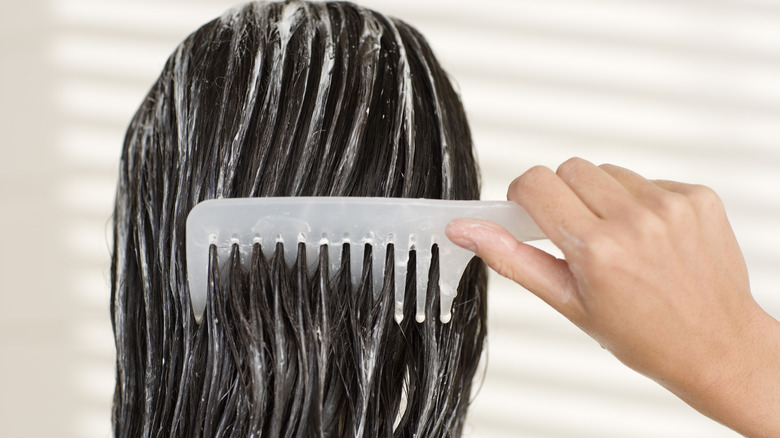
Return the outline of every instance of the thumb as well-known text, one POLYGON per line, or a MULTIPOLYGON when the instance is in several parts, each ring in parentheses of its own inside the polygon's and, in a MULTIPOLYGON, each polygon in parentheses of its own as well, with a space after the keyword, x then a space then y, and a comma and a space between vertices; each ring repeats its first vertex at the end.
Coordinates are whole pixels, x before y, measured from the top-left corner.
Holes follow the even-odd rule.
POLYGON ((524 287, 570 319, 575 318, 580 309, 576 282, 565 260, 559 259, 539 249, 519 241, 501 226, 489 221, 474 219, 455 219, 448 224, 445 231, 448 238, 455 244, 473 252, 485 262, 488 266, 499 274, 512 280, 524 287))

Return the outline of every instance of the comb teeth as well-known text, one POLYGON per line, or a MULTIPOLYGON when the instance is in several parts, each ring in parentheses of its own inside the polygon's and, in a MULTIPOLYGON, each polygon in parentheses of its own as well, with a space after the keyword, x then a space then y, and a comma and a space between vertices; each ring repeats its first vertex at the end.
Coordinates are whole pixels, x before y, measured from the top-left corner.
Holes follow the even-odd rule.
MULTIPOLYGON (((265 257, 270 259, 275 252, 277 242, 285 245, 284 257, 288 266, 292 266, 297 260, 297 251, 287 242, 303 243, 306 248, 306 257, 307 269, 310 275, 314 274, 319 264, 319 247, 324 244, 327 248, 329 263, 329 275, 332 279, 342 266, 342 257, 349 253, 350 278, 353 290, 357 290, 362 283, 364 258, 367 244, 371 252, 372 287, 375 294, 383 289, 387 246, 392 243, 394 247, 394 294, 395 300, 394 318, 399 324, 403 321, 406 308, 404 304, 410 255, 413 249, 416 253, 416 298, 413 305, 415 319, 419 324, 426 320, 426 299, 434 245, 439 245, 438 239, 432 237, 429 244, 420 245, 414 233, 401 239, 408 242, 406 248, 396 243, 392 234, 382 239, 367 237, 354 241, 347 236, 337 236, 333 239, 323 236, 318 237, 316 243, 308 239, 303 232, 294 237, 280 234, 271 239, 255 236, 249 241, 243 240, 235 234, 224 236, 217 233, 209 234, 208 242, 217 246, 218 260, 228 259, 234 245, 238 245, 242 264, 248 265, 254 243, 260 244, 265 257)), ((457 282, 440 282, 440 291, 443 296, 456 296, 457 282)), ((450 322, 452 299, 442 303, 440 318, 442 322, 450 322)), ((463 269, 458 270, 457 278, 459 279, 466 264, 473 254, 466 252, 464 258, 463 269)), ((449 252, 440 248, 440 254, 449 252)), ((452 262, 455 254, 448 257, 452 262)))
POLYGON ((239 245, 242 263, 248 265, 253 245, 258 242, 267 258, 271 258, 278 242, 285 244, 285 262, 291 267, 297 259, 297 246, 302 242, 306 248, 306 259, 310 275, 317 269, 321 245, 327 245, 330 277, 334 276, 342 264, 342 255, 349 254, 352 290, 358 290, 363 278, 372 282, 374 293, 378 293, 384 285, 387 248, 391 243, 394 248, 394 318, 399 323, 413 308, 416 322, 423 323, 426 318, 426 308, 436 307, 426 303, 433 247, 438 245, 439 261, 439 320, 446 324, 452 317, 452 305, 461 276, 473 254, 451 243, 444 234, 445 225, 451 220, 460 217, 490 219, 504 226, 520 240, 531 240, 545 237, 521 207, 509 202, 458 201, 388 198, 300 198, 250 198, 211 200, 198 204, 191 212, 187 221, 187 268, 191 302, 196 321, 200 321, 206 305, 209 245, 216 244, 220 260, 228 256, 233 245, 239 245), (414 303, 404 303, 410 253, 413 249, 416 253, 416 298, 414 303), (372 260, 370 277, 362 271, 368 244, 372 260))

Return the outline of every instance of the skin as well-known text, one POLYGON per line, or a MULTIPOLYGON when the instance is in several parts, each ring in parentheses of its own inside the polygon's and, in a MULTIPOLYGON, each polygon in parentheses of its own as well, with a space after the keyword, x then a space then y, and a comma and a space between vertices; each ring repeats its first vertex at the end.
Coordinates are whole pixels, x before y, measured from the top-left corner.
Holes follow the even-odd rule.
POLYGON ((745 262, 719 197, 709 188, 669 181, 648 180, 631 171, 612 165, 597 166, 576 157, 563 163, 556 172, 544 167, 534 167, 511 183, 507 198, 523 206, 552 242, 562 250, 564 260, 516 240, 501 227, 490 222, 458 218, 447 226, 447 236, 455 243, 474 252, 494 270, 531 291, 583 330, 624 364, 658 382, 700 412, 748 437, 780 437, 780 324, 763 310, 751 295, 745 262))

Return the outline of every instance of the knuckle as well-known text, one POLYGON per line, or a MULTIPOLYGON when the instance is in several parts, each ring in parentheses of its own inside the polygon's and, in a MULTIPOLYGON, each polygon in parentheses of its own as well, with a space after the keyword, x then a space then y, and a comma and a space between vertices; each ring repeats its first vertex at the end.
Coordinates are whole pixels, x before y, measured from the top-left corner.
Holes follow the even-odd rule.
POLYGON ((547 176, 553 172, 550 169, 541 165, 537 165, 532 167, 519 178, 522 182, 535 181, 539 179, 547 176))
POLYGON ((685 195, 675 192, 669 192, 660 197, 658 201, 657 210, 661 218, 674 221, 681 219, 691 214, 692 212, 692 205, 689 198, 685 195))
POLYGON ((518 281, 519 277, 513 264, 506 258, 496 257, 497 258, 483 259, 488 266, 501 276, 510 279, 514 281, 518 281))
POLYGON ((509 199, 513 199, 513 196, 517 194, 522 193, 526 190, 545 180, 552 172, 548 167, 538 165, 531 168, 518 177, 510 184, 507 196, 509 199))
POLYGON ((692 185, 687 192, 687 196, 694 208, 699 211, 707 211, 720 210, 722 207, 722 202, 716 192, 707 186, 701 185, 692 185))
POLYGON ((497 261, 491 266, 490 266, 493 270, 501 276, 514 280, 516 276, 515 276, 512 267, 507 264, 503 262, 497 261))
POLYGON ((615 233, 600 232, 598 233, 591 233, 584 237, 586 250, 584 260, 586 266, 591 269, 608 267, 617 261, 622 259, 624 250, 616 237, 615 233))
POLYGON ((667 222, 660 216, 649 210, 646 210, 635 218, 635 233, 634 238, 636 239, 637 245, 642 246, 654 245, 668 237, 669 233, 669 228, 667 222))
POLYGON ((563 178, 571 177, 575 175, 583 165, 584 161, 583 159, 577 157, 573 157, 565 161, 559 165, 556 171, 556 174, 563 178))
POLYGON ((665 229, 665 224, 663 218, 650 209, 642 209, 634 214, 632 221, 638 229, 644 233, 649 234, 656 235, 665 229))

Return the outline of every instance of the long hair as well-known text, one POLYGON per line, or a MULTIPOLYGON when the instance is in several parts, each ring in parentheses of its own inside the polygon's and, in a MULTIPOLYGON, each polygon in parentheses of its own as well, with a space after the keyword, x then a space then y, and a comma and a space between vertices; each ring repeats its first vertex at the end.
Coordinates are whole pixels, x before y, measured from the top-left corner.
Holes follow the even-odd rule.
MULTIPOLYGON (((266 257, 256 244, 249 265, 242 265, 237 246, 223 261, 211 247, 208 298, 204 320, 196 323, 190 305, 185 258, 185 219, 196 203, 211 198, 274 196, 367 196, 478 199, 479 185, 469 127, 459 98, 422 36, 407 24, 349 3, 313 3, 289 1, 282 3, 251 3, 232 10, 195 31, 175 50, 129 125, 122 152, 113 226, 111 313, 118 358, 112 421, 116 437, 378 436, 439 437, 460 435, 486 333, 486 276, 482 263, 474 259, 462 278, 449 325, 430 317, 422 324, 407 316, 400 325, 394 322, 391 274, 380 291, 374 291, 369 276, 384 274, 371 271, 369 247, 365 253, 363 281, 356 290, 351 287, 347 247, 338 272, 328 272, 327 250, 321 249, 319 269, 311 276, 305 264, 305 249, 278 244, 272 257, 266 257), (285 265, 284 251, 294 251, 301 262, 285 265)), ((428 300, 430 316, 437 297, 438 259, 435 251, 428 300)), ((412 253, 406 287, 410 303, 416 288, 412 253)), ((393 246, 389 247, 388 270, 392 268, 393 246)))

